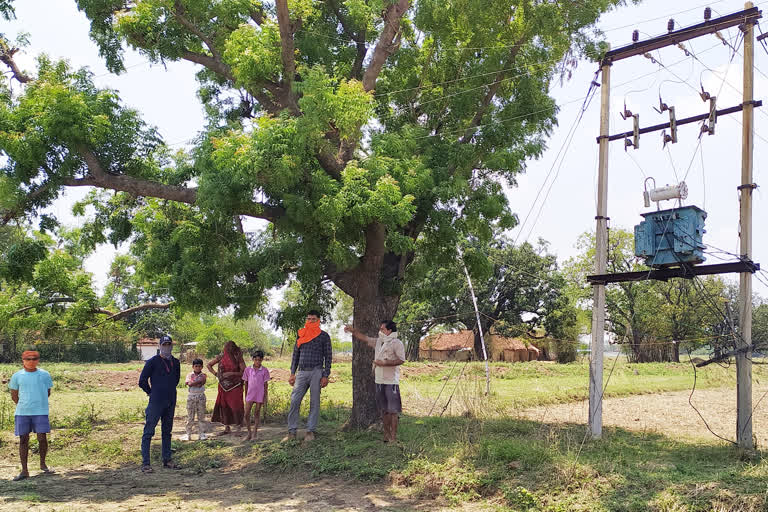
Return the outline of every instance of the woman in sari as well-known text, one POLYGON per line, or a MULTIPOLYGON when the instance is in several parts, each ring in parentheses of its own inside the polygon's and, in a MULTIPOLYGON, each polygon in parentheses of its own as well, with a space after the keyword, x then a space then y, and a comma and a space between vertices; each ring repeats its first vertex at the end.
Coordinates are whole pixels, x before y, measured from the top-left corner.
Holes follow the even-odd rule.
POLYGON ((242 426, 244 421, 244 410, 242 376, 246 366, 241 350, 233 341, 228 341, 224 346, 222 352, 209 362, 207 366, 209 371, 219 379, 218 393, 211 420, 225 425, 225 429, 221 435, 229 434, 231 425, 242 426), (218 371, 214 371, 213 365, 218 364, 218 371))

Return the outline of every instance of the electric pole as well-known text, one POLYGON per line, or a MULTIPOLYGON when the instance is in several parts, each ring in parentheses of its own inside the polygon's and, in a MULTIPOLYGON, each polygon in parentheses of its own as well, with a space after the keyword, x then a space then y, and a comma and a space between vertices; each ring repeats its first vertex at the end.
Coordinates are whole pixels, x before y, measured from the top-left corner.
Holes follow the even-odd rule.
POLYGON ((696 276, 736 272, 740 274, 739 308, 740 316, 735 351, 737 374, 737 441, 740 448, 750 451, 754 450, 752 423, 752 318, 752 275, 760 266, 752 261, 752 193, 756 186, 753 182, 754 108, 762 106, 762 102, 753 99, 754 75, 754 26, 763 14, 750 2, 746 2, 743 11, 711 19, 711 8, 705 9, 703 23, 675 30, 675 20, 668 20, 668 33, 643 41, 639 41, 639 33, 635 31, 632 44, 607 52, 601 63, 602 79, 599 149, 597 197, 595 275, 587 276, 587 280, 593 285, 593 305, 589 393, 589 430, 593 438, 600 438, 602 433, 602 393, 605 316, 605 285, 609 283, 651 279, 692 278, 696 276), (741 181, 738 187, 740 202, 740 257, 738 262, 714 265, 674 264, 670 266, 659 265, 646 271, 606 275, 608 218, 607 213, 608 145, 610 141, 623 140, 625 149, 632 147, 637 150, 641 134, 664 130, 664 144, 678 142, 677 127, 702 121, 701 134, 714 135, 717 117, 743 112, 741 181), (674 45, 689 53, 682 42, 714 33, 724 43, 720 31, 737 25, 744 33, 743 90, 743 104, 719 110, 716 107, 716 98, 702 90, 702 99, 711 101, 709 112, 682 119, 676 119, 674 107, 660 101, 658 112, 669 111, 669 122, 645 127, 639 127, 639 116, 625 110, 623 117, 633 116, 634 130, 610 135, 609 130, 610 69, 614 62, 631 57, 643 56, 656 62, 649 52, 674 45))
MULTIPOLYGON (((597 202, 596 225, 596 252, 594 269, 597 274, 604 274, 607 266, 607 221, 608 168, 609 154, 610 103, 610 62, 603 62, 601 72, 601 100, 597 202)), ((599 439, 602 434, 602 402, 604 347, 605 317, 605 283, 600 283, 593 286, 593 308, 590 362, 589 399, 589 429, 593 439, 599 439)))
MULTIPOLYGON (((754 110, 753 101, 754 73, 754 21, 748 20, 741 26, 744 33, 743 81, 743 111, 741 184, 738 188, 740 201, 740 257, 745 260, 751 260, 752 246, 752 192, 756 186, 753 182, 754 110)), ((748 272, 741 272, 739 284, 739 333, 736 337, 737 347, 736 361, 737 375, 737 441, 740 448, 750 451, 754 450, 752 420, 752 274, 748 272)), ((745 2, 745 10, 753 7, 752 2, 745 2)))

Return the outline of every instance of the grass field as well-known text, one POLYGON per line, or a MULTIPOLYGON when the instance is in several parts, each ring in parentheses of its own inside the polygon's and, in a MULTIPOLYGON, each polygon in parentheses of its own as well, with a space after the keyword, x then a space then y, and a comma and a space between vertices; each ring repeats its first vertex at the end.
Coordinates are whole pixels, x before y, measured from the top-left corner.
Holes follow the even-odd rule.
MULTIPOLYGON (((153 510, 173 508, 187 500, 195 510, 356 510, 360 509, 405 510, 430 509, 548 511, 594 510, 603 511, 768 511, 768 462, 763 451, 747 458, 730 445, 713 437, 694 417, 693 409, 666 407, 672 397, 687 395, 694 381, 691 364, 631 364, 610 359, 606 361, 606 406, 644 407, 643 415, 656 415, 660 429, 637 428, 632 425, 606 427, 602 441, 587 440, 583 419, 568 417, 561 412, 587 396, 588 367, 585 362, 562 365, 550 363, 492 364, 492 394, 484 396, 484 365, 477 363, 406 363, 401 384, 404 406, 399 445, 382 445, 377 431, 344 432, 340 429, 351 405, 351 364, 336 363, 330 385, 323 392, 320 435, 315 443, 280 443, 290 390, 286 360, 265 362, 275 378, 270 391, 270 418, 258 443, 246 443, 239 438, 186 443, 175 441, 176 457, 185 469, 166 478, 176 483, 169 488, 147 484, 137 470, 145 395, 135 386, 142 363, 77 365, 64 363, 41 366, 51 372, 56 385, 51 399, 52 439, 49 463, 61 470, 57 476, 32 478, 22 484, 0 481, 0 506, 5 510, 28 510, 32 503, 44 510, 153 510), (106 485, 98 495, 92 489, 101 482, 106 485)), ((8 479, 18 470, 10 398, 0 394, 0 477, 8 479)), ((735 386, 735 368, 712 365, 697 372, 697 390, 715 393, 735 386)), ((760 440, 768 423, 768 400, 760 403, 753 420, 760 440)), ((175 435, 184 429, 186 390, 180 388, 175 435)), ((5 384, 17 367, 0 364, 0 380, 5 384)), ((765 382, 768 372, 764 366, 754 366, 755 382, 765 382)), ((216 397, 213 378, 207 389, 209 412, 216 397)), ((755 404, 764 390, 756 383, 755 404)))

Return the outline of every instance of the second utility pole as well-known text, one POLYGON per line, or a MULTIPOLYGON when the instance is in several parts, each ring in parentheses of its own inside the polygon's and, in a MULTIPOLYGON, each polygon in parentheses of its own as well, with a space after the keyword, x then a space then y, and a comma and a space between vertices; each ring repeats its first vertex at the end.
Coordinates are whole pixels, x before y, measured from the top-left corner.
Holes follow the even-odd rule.
MULTIPOLYGON (((756 186, 753 182, 754 110, 753 99, 754 71, 754 21, 748 20, 743 24, 744 40, 743 79, 743 112, 741 184, 738 188, 740 201, 740 255, 742 259, 751 260, 752 246, 752 193, 756 186)), ((752 301, 752 273, 743 271, 740 275, 739 285, 739 332, 736 338, 737 348, 741 350, 736 354, 737 384, 737 441, 740 448, 750 451, 754 450, 752 422, 752 301)), ((753 8, 752 2, 746 2, 745 9, 753 8)))
MULTIPOLYGON (((605 274, 607 263, 607 230, 608 226, 607 209, 608 183, 610 100, 610 75, 611 63, 606 61, 602 64, 601 81, 601 100, 598 184, 597 193, 596 236, 595 274, 605 274)), ((602 406, 605 312, 605 283, 593 284, 593 307, 590 361, 589 400, 589 427, 592 438, 597 439, 602 436, 602 406)))

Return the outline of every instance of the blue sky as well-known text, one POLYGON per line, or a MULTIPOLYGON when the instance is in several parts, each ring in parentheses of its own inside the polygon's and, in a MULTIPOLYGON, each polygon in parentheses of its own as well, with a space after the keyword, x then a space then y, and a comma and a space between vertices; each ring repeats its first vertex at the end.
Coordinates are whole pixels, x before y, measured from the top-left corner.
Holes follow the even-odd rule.
MULTIPOLYGON (((620 140, 611 144, 609 167, 609 194, 608 211, 612 227, 631 230, 645 210, 642 199, 644 177, 653 176, 659 186, 685 178, 690 194, 684 204, 699 206, 708 212, 705 245, 738 254, 738 199, 736 187, 740 184, 741 160, 741 114, 720 118, 715 136, 704 136, 699 146, 698 123, 679 128, 679 142, 663 149, 659 132, 642 136, 640 149, 625 152, 620 140)), ((509 191, 509 198, 522 223, 512 234, 519 242, 544 238, 562 261, 576 254, 575 242, 581 233, 594 229, 599 95, 594 98, 578 126, 574 124, 597 65, 581 61, 569 81, 555 84, 551 92, 561 106, 558 125, 541 160, 529 162, 527 172, 519 177, 517 187, 509 191)), ((33 56, 40 52, 69 59, 74 66, 87 66, 95 73, 97 85, 117 89, 125 103, 141 111, 146 121, 157 126, 168 143, 182 146, 203 127, 203 114, 196 95, 195 66, 185 63, 150 65, 144 57, 129 51, 126 58, 127 73, 117 77, 107 72, 88 33, 88 20, 76 10, 75 1, 25 0, 17 2, 17 21, 2 24, 1 31, 12 36, 21 30, 30 33, 31 47, 20 60, 27 69, 33 68, 33 56)), ((742 75, 741 46, 729 65, 732 50, 710 35, 684 44, 694 57, 673 46, 653 53, 656 64, 641 56, 618 62, 612 68, 611 134, 631 129, 631 122, 622 120, 618 113, 625 107, 640 115, 641 126, 664 122, 668 118, 653 111, 661 96, 664 102, 675 107, 679 118, 706 112, 708 107, 696 94, 701 85, 718 99, 718 109, 741 103, 742 75)), ((710 5, 717 15, 742 10, 744 2, 727 0, 706 3, 700 0, 646 0, 640 6, 626 7, 604 16, 599 25, 614 49, 630 42, 632 29, 637 28, 643 39, 666 32, 667 19, 673 17, 679 27, 702 22, 704 5, 710 5)), ((754 226, 753 259, 768 268, 768 243, 766 193, 759 187, 754 195, 754 226)), ((754 181, 760 186, 768 176, 768 106, 756 110, 754 181)), ((768 53, 757 43, 756 60, 755 98, 768 100, 768 53)), ((102 286, 114 249, 103 246, 85 264, 102 286)), ((69 212, 72 203, 87 191, 71 190, 52 208, 64 221, 75 222, 69 212)), ((737 28, 722 34, 734 47, 738 39, 737 28)), ((768 287, 754 280, 754 291, 768 298, 768 287)), ((757 2, 757 7, 768 8, 768 1, 757 2)), ((768 33, 768 17, 762 23, 768 33)), ((708 263, 719 262, 710 256, 708 263)))

